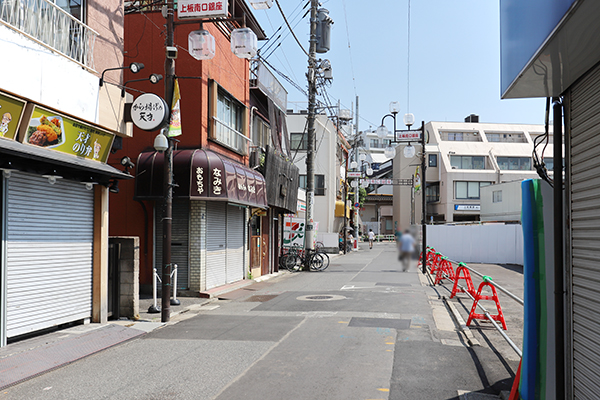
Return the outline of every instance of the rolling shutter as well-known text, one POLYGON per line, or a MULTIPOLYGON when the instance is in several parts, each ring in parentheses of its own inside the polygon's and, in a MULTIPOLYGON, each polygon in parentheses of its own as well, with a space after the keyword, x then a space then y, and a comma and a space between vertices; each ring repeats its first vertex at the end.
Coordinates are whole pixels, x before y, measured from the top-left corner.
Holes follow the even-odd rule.
POLYGON ((227 204, 223 202, 210 201, 206 203, 206 229, 207 233, 206 238, 206 289, 208 289, 223 285, 227 283, 226 271, 227 259, 227 241, 226 236, 227 220, 226 218, 227 204))
MULTIPOLYGON (((185 290, 189 288, 189 222, 190 214, 188 201, 174 201, 172 205, 171 250, 171 263, 178 265, 178 271, 177 288, 185 290)), ((155 212, 157 273, 162 274, 161 270, 162 262, 162 207, 158 202, 158 207, 155 212)))
POLYGON ((600 392, 600 313, 598 306, 600 302, 600 292, 594 288, 600 287, 600 205, 599 201, 600 195, 600 69, 596 68, 571 88, 570 117, 569 123, 571 136, 570 153, 571 158, 570 195, 571 234, 572 292, 571 305, 572 319, 572 381, 574 399, 597 399, 600 392))
POLYGON ((235 206, 227 206, 227 266, 226 277, 227 283, 235 282, 244 279, 244 256, 245 244, 244 235, 245 231, 244 218, 245 210, 235 206))
POLYGON ((93 216, 94 201, 93 193, 80 183, 60 179, 52 186, 47 179, 40 176, 21 173, 14 173, 7 181, 6 238, 6 273, 7 291, 6 304, 7 338, 90 317, 92 310, 93 216))

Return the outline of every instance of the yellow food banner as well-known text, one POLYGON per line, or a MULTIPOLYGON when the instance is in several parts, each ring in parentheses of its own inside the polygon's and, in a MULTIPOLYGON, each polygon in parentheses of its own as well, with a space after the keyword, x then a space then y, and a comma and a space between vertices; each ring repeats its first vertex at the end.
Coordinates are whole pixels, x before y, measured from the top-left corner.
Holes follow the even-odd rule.
POLYGON ((11 139, 15 139, 17 130, 22 113, 25 106, 25 102, 21 100, 6 95, 0 94, 0 137, 11 139))
POLYGON ((107 161, 114 138, 114 134, 96 127, 69 118, 61 115, 53 111, 36 106, 34 110, 25 134, 24 142, 33 145, 39 146, 80 157, 105 163, 107 161))

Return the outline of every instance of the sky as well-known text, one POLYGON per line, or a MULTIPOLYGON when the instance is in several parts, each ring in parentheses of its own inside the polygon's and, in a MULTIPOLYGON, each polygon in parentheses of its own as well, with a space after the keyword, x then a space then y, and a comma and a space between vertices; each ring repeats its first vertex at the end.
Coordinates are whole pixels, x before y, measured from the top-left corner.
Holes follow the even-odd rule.
MULTIPOLYGON (((422 121, 445 121, 462 122, 469 114, 478 114, 481 122, 543 124, 545 112, 545 99, 501 99, 500 82, 500 49, 499 2, 492 0, 463 0, 459 2, 444 0, 410 0, 410 30, 409 25, 409 0, 362 1, 354 0, 322 0, 321 7, 327 9, 334 22, 331 28, 331 48, 329 52, 316 55, 320 59, 328 59, 332 65, 333 81, 326 91, 333 103, 340 101, 342 108, 355 110, 358 95, 359 130, 374 129, 381 124, 382 117, 389 113, 389 103, 396 100, 401 104, 396 129, 403 129, 402 115, 413 112, 417 126, 422 121)), ((306 77, 308 58, 289 31, 274 0, 273 8, 253 11, 271 42, 259 42, 260 53, 277 70, 306 90, 307 86, 306 77)), ((309 46, 309 14, 302 18, 309 8, 303 8, 309 0, 278 0, 299 41, 308 52, 309 46)), ((277 78, 288 90, 288 109, 308 109, 307 97, 275 71, 277 78)), ((385 125, 392 130, 392 121, 388 118, 385 125)))

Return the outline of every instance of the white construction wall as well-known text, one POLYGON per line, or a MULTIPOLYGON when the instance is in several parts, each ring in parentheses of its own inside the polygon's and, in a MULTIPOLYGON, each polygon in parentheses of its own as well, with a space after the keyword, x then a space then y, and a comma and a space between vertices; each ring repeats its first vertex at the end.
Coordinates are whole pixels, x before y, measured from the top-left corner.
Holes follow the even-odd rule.
POLYGON ((523 265, 523 241, 522 226, 518 224, 486 224, 482 225, 427 225, 427 245, 454 261, 469 263, 514 264, 523 265))

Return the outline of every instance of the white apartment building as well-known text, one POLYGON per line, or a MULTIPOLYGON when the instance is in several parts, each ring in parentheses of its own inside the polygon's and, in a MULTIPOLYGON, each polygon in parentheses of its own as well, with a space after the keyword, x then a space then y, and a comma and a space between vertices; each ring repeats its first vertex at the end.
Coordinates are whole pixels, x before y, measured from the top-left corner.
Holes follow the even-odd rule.
MULTIPOLYGON (((539 177, 535 170, 532 155, 535 139, 545 134, 545 125, 500 124, 463 122, 431 122, 425 124, 426 140, 426 168, 427 223, 444 223, 480 220, 481 198, 481 187, 539 177)), ((411 225, 411 213, 415 213, 413 220, 418 224, 421 220, 422 200, 420 191, 411 196, 411 187, 394 186, 394 218, 401 230, 411 225)), ((400 143, 396 149, 394 160, 394 178, 409 179, 421 165, 421 154, 420 143, 414 143, 417 152, 412 159, 406 159, 401 149, 408 144, 400 143)), ((552 124, 550 124, 547 146, 545 140, 538 139, 537 155, 544 161, 548 170, 553 168, 552 124)))
MULTIPOLYGON (((315 148, 315 193, 313 213, 314 221, 318 222, 317 233, 317 240, 322 241, 326 249, 337 249, 339 242, 339 233, 344 225, 343 211, 336 215, 336 202, 342 201, 344 184, 342 173, 345 169, 349 145, 334 123, 324 113, 315 116, 316 143, 315 148)), ((306 165, 307 133, 307 112, 303 110, 298 113, 288 110, 286 122, 290 136, 290 152, 293 163, 299 168, 300 177, 299 184, 300 188, 306 189, 306 183, 307 169, 306 165)))

